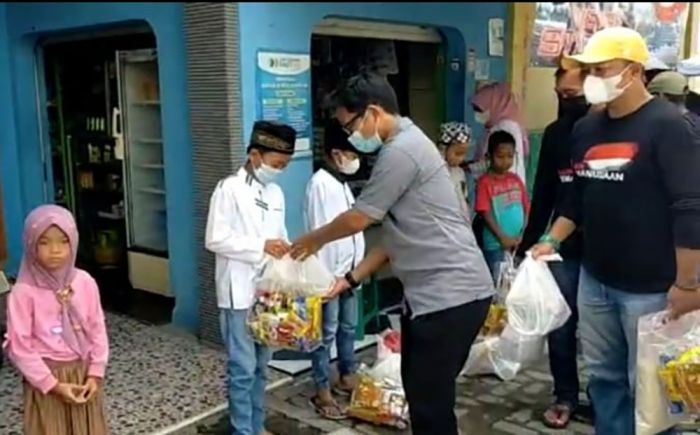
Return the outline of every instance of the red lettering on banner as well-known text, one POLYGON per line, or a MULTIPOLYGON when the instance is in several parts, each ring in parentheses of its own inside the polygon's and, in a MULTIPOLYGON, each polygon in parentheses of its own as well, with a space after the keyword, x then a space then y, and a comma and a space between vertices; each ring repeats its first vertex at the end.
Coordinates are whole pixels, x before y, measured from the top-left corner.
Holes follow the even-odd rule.
POLYGON ((551 28, 544 28, 541 34, 537 51, 537 55, 544 58, 557 57, 562 51, 564 40, 564 30, 562 29, 549 27, 551 28))

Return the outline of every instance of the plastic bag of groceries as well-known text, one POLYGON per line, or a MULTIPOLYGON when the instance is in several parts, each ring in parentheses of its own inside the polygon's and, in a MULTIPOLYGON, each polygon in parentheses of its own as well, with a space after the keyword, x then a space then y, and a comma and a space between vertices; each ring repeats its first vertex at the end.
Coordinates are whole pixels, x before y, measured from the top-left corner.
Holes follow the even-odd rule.
POLYGON ((700 412, 700 311, 691 312, 674 321, 667 320, 667 311, 645 315, 638 322, 636 398, 635 415, 637 435, 652 435, 666 430, 700 412))
POLYGON ((561 257, 557 254, 534 260, 529 252, 519 267, 516 275, 505 301, 506 308, 508 313, 508 325, 521 334, 529 336, 545 336, 550 332, 562 326, 571 315, 571 311, 547 265, 547 261, 562 261, 561 257))
POLYGON ((402 386, 401 373, 401 347, 400 342, 401 338, 399 332, 388 329, 380 334, 377 346, 377 358, 374 365, 368 372, 371 377, 378 380, 388 380, 393 384, 402 386))
POLYGON ((472 346, 468 359, 462 371, 462 375, 469 376, 494 374, 505 381, 513 380, 519 371, 526 367, 539 361, 544 351, 546 337, 521 334, 507 324, 500 335, 487 336, 472 346))
POLYGON ((494 303, 503 304, 511 288, 517 274, 517 270, 515 266, 515 259, 513 254, 507 251, 504 256, 504 261, 499 264, 496 284, 497 296, 494 303))
POLYGON ((330 289, 334 278, 316 257, 312 256, 301 262, 293 260, 288 255, 279 260, 270 258, 264 268, 261 278, 257 283, 256 297, 247 319, 248 328, 256 341, 272 347, 307 352, 314 351, 322 342, 322 296, 330 289))
POLYGON ((348 416, 362 420, 373 424, 391 426, 400 429, 407 429, 409 420, 408 407, 403 388, 389 379, 377 379, 362 369, 359 372, 358 384, 353 391, 347 411, 348 416))

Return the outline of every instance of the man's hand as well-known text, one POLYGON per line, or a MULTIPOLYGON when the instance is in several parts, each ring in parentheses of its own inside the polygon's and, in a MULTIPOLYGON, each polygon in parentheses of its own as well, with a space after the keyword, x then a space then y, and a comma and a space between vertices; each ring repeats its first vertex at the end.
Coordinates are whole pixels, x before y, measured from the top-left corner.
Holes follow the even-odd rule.
POLYGON ((537 259, 542 256, 552 255, 556 253, 555 247, 550 243, 546 242, 542 242, 533 246, 530 251, 533 259, 537 259))
POLYGON ((84 385, 84 392, 83 397, 87 403, 89 401, 98 393, 99 389, 99 383, 97 378, 89 377, 84 385))
POLYGON ((687 313, 700 309, 700 292, 697 290, 684 290, 673 285, 669 291, 668 296, 668 302, 667 309, 669 312, 669 317, 671 320, 675 320, 687 313))
POLYGON ((277 259, 280 259, 286 255, 290 250, 290 245, 283 240, 275 239, 265 241, 264 252, 277 259))
POLYGON ((326 300, 331 300, 335 298, 344 292, 350 289, 352 287, 344 277, 338 277, 333 284, 330 289, 328 293, 327 293, 322 297, 326 300))
POLYGON ((312 233, 308 233, 300 237, 293 242, 291 248, 291 257, 296 260, 303 261, 310 256, 315 255, 322 246, 316 238, 313 232, 312 233))
POLYGON ((65 383, 59 383, 50 391, 55 394, 68 403, 75 404, 83 404, 87 401, 84 396, 85 392, 85 387, 81 385, 65 383))

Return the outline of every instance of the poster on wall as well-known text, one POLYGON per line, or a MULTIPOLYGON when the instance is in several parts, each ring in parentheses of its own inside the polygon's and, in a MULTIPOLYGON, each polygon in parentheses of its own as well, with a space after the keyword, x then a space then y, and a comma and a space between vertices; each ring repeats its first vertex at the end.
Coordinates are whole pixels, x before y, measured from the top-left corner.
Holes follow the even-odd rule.
POLYGON ((556 67, 560 54, 576 54, 581 52, 587 41, 598 30, 608 27, 623 26, 635 29, 645 38, 651 54, 668 65, 673 66, 678 62, 685 30, 689 3, 615 2, 537 2, 533 34, 530 49, 531 66, 556 67))
POLYGON ((311 135, 311 120, 312 112, 310 95, 311 67, 310 55, 269 51, 259 51, 257 55, 257 72, 256 76, 258 100, 256 110, 258 119, 281 122, 289 125, 297 131, 297 138, 295 146, 295 153, 306 153, 310 151, 311 135))

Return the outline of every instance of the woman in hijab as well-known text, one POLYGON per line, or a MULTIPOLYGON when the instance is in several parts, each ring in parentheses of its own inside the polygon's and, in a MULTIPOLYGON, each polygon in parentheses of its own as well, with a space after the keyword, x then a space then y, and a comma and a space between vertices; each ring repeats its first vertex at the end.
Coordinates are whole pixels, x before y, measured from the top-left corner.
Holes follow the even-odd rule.
POLYGON ((44 205, 33 210, 26 219, 23 238, 24 253, 17 281, 9 295, 7 310, 7 332, 4 346, 10 359, 24 377, 24 435, 102 435, 107 433, 102 396, 102 383, 108 359, 108 340, 97 284, 89 274, 75 267, 78 239, 76 224, 70 212, 60 206, 44 205))
POLYGON ((476 121, 485 125, 486 131, 476 150, 475 159, 480 160, 484 157, 489 135, 497 131, 505 131, 515 138, 516 152, 515 160, 511 171, 519 176, 522 182, 526 184, 525 164, 529 149, 528 135, 523 122, 519 107, 507 83, 495 83, 486 85, 479 89, 471 99, 476 121))

